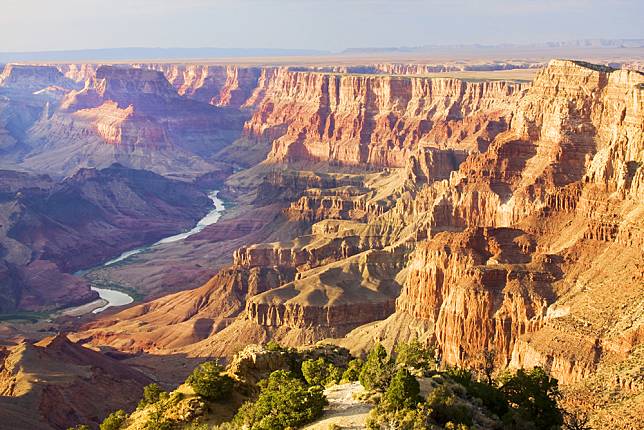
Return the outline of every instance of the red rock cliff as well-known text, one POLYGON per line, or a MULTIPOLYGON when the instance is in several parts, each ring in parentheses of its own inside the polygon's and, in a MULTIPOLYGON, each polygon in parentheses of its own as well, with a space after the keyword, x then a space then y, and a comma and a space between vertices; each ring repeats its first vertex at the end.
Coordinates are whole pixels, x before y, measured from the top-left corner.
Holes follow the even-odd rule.
POLYGON ((408 156, 420 145, 443 146, 459 146, 469 149, 484 150, 492 139, 507 128, 512 108, 526 86, 521 84, 502 82, 471 83, 453 79, 437 79, 383 76, 343 75, 324 73, 296 72, 280 69, 271 76, 262 102, 253 117, 246 125, 247 134, 275 139, 269 159, 273 161, 332 161, 348 165, 403 166, 408 156))
POLYGON ((509 131, 497 136, 485 153, 471 155, 449 179, 432 183, 411 200, 402 201, 385 217, 412 220, 426 226, 430 240, 417 248, 405 286, 397 304, 397 312, 431 323, 431 330, 449 363, 473 362, 484 348, 496 349, 500 362, 519 366, 546 365, 562 382, 573 382, 587 376, 606 360, 623 360, 638 344, 642 321, 637 315, 643 293, 644 275, 641 269, 644 229, 642 180, 644 173, 644 75, 634 71, 618 70, 577 62, 555 60, 537 76, 533 85, 520 101, 509 131), (467 233, 436 232, 481 227, 521 227, 521 242, 499 240, 495 233, 486 236, 483 247, 467 233), (501 258, 480 250, 498 242, 501 258))

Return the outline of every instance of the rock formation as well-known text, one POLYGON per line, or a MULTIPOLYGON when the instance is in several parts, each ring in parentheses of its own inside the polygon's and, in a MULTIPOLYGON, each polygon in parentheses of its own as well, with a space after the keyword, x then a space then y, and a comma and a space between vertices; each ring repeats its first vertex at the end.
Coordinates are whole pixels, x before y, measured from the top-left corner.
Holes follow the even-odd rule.
POLYGON ((273 140, 273 146, 269 157, 271 161, 310 162, 327 161, 350 165, 403 167, 409 155, 421 146, 449 147, 484 151, 497 134, 507 129, 512 107, 527 85, 504 82, 469 83, 461 80, 382 76, 342 75, 326 73, 296 72, 280 69, 272 76, 262 102, 253 117, 245 126, 246 134, 273 140))
MULTIPOLYGON (((552 61, 519 102, 509 130, 499 135, 484 154, 472 154, 448 180, 434 182, 419 191, 414 200, 404 200, 382 217, 409 221, 428 238, 416 245, 394 316, 375 326, 361 328, 349 335, 347 346, 375 338, 401 339, 396 331, 409 337, 426 336, 437 343, 447 363, 477 367, 483 351, 495 351, 498 365, 518 367, 544 366, 573 392, 586 390, 582 381, 592 379, 594 373, 611 366, 620 382, 637 386, 630 357, 641 348, 641 311, 644 281, 641 238, 643 229, 641 182, 644 127, 642 97, 644 75, 635 71, 617 70, 571 61, 552 61), (624 362, 619 371, 611 365, 616 362, 624 362)), ((623 398, 625 402, 642 392, 639 387, 623 398)), ((623 407, 608 401, 601 407, 619 408, 623 407)), ((610 425, 598 419, 597 426, 610 425)))
POLYGON ((210 159, 216 151, 235 140, 240 133, 243 116, 240 112, 226 112, 209 104, 181 97, 160 71, 121 66, 100 66, 86 82, 84 89, 68 92, 55 111, 35 124, 28 132, 29 153, 21 164, 28 168, 57 173, 72 173, 80 167, 105 167, 115 162, 131 167, 149 169, 165 175, 194 177, 217 169, 217 163, 210 159))
POLYGON ((55 66, 40 66, 13 64, 7 64, 0 75, 0 88, 25 91, 34 92, 50 87, 59 87, 69 90, 79 87, 76 83, 62 74, 55 66))
POLYGON ((70 341, 65 335, 56 335, 34 344, 24 342, 14 347, 0 351, 0 420, 5 428, 65 429, 80 423, 98 424, 110 413, 119 408, 126 408, 138 401, 143 391, 143 387, 152 382, 149 378, 128 366, 95 351, 83 347, 70 341))

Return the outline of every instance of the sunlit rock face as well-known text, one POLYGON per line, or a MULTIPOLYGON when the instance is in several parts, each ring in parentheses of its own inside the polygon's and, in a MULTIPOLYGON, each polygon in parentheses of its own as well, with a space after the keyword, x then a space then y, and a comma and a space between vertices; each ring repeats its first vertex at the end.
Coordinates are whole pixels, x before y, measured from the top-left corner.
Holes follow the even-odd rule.
POLYGON ((244 115, 237 110, 230 111, 181 96, 160 71, 128 66, 99 66, 86 81, 83 89, 68 93, 54 112, 34 125, 29 131, 28 138, 33 149, 24 162, 27 167, 60 173, 72 173, 80 167, 104 167, 115 161, 127 166, 150 169, 162 174, 193 177, 216 169, 212 156, 219 150, 236 139, 241 132, 244 115))
POLYGON ((606 357, 625 357, 638 346, 642 324, 633 322, 639 301, 632 299, 642 293, 642 274, 643 218, 641 178, 644 173, 644 113, 642 101, 644 76, 639 72, 609 69, 572 61, 552 61, 547 69, 541 71, 524 97, 519 102, 509 130, 497 137, 484 154, 470 156, 448 182, 435 183, 419 194, 413 203, 395 208, 411 217, 428 210, 431 215, 426 223, 431 239, 416 249, 410 273, 397 304, 397 312, 431 323, 435 337, 449 363, 475 363, 483 349, 495 350, 500 363, 518 366, 547 365, 564 382, 573 382, 592 374, 606 357), (499 239, 498 232, 516 231, 514 240, 499 239), (467 227, 466 233, 436 232, 467 227), (469 230, 482 226, 498 228, 494 230, 469 230), (591 311, 588 300, 595 302, 597 307, 591 311), (621 305, 619 314, 608 314, 621 305), (517 230, 497 230, 501 227, 511 227, 517 230), (497 251, 489 251, 492 243, 497 251))
POLYGON ((420 146, 453 147, 483 151, 497 134, 507 129, 512 106, 528 85, 503 82, 470 83, 454 79, 439 79, 298 72, 281 69, 272 74, 262 101, 253 117, 245 126, 248 134, 274 140, 269 161, 328 161, 348 165, 383 166, 402 167, 409 155, 420 146))

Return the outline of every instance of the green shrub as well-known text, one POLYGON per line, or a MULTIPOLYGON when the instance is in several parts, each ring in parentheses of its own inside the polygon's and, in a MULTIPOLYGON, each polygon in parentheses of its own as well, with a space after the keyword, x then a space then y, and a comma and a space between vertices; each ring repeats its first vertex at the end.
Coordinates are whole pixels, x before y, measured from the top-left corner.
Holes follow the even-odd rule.
POLYGON ((472 381, 472 375, 471 371, 463 368, 455 367, 449 367, 445 370, 444 374, 449 377, 454 381, 464 386, 468 386, 472 381))
POLYGON ((68 430, 91 430, 90 426, 84 424, 80 424, 73 427, 68 428, 68 430))
POLYGON ((283 351, 284 349, 278 342, 274 340, 270 340, 265 346, 265 348, 269 351, 283 351))
POLYGON ((468 426, 472 426, 472 412, 468 406, 459 401, 457 397, 446 387, 440 386, 433 390, 428 397, 427 402, 431 410, 431 417, 439 424, 444 426, 448 423, 459 424, 464 424, 468 426))
POLYGON ((403 368, 397 371, 393 377, 384 395, 383 399, 384 403, 388 409, 398 410, 403 409, 411 409, 415 408, 420 399, 420 387, 418 382, 415 377, 411 375, 407 369, 403 368))
POLYGON ((186 381, 193 389, 195 393, 211 401, 219 400, 231 393, 233 385, 233 381, 229 376, 221 374, 225 369, 216 362, 213 361, 202 364, 193 371, 186 381))
POLYGON ((99 430, 119 430, 127 418, 126 412, 122 410, 118 410, 107 416, 104 420, 99 426, 99 430))
POLYGON ((349 361, 347 369, 344 372, 341 379, 349 382, 358 381, 360 373, 364 364, 363 360, 358 358, 353 360, 349 361))
POLYGON ((324 386, 329 378, 328 366, 324 359, 320 357, 316 360, 308 359, 303 362, 301 368, 304 378, 309 385, 317 385, 324 386))
POLYGON ((316 360, 308 359, 303 362, 301 368, 301 372, 304 378, 309 385, 314 385, 325 386, 331 384, 336 384, 342 379, 342 369, 330 363, 328 363, 321 357, 316 360))
POLYGON ((152 383, 145 387, 144 388, 143 396, 137 407, 141 409, 148 405, 158 402, 164 395, 168 394, 163 390, 156 384, 152 383))
POLYGON ((382 391, 386 389, 392 376, 393 370, 393 364, 385 349, 381 344, 377 343, 368 354, 367 359, 360 373, 359 378, 360 383, 368 390, 380 390, 382 391))
POLYGON ((397 345, 395 350, 396 354, 396 364, 400 366, 410 367, 427 372, 435 368, 435 346, 424 344, 416 340, 414 340, 408 343, 401 343, 397 345))
POLYGON ((481 382, 472 381, 466 388, 469 395, 480 399, 485 407, 493 413, 500 417, 507 413, 509 409, 508 401, 503 393, 497 387, 481 382))
POLYGON ((541 367, 537 367, 528 371, 520 368, 514 375, 510 374, 502 375, 499 380, 501 384, 500 389, 511 405, 522 419, 533 422, 537 428, 542 429, 559 428, 563 423, 563 416, 557 402, 561 395, 558 388, 558 381, 550 377, 541 367))
POLYGON ((330 385, 337 384, 341 381, 343 374, 343 369, 334 365, 330 363, 328 367, 328 374, 329 374, 326 385, 330 385))
POLYGON ((320 416, 326 403, 322 388, 318 386, 308 387, 299 379, 289 372, 283 370, 279 370, 272 373, 267 380, 261 381, 259 385, 261 389, 258 399, 254 403, 246 402, 239 410, 233 422, 239 428, 245 426, 250 430, 280 430, 297 427, 312 421, 320 416))
POLYGON ((469 395, 480 399, 485 407, 493 413, 500 417, 507 413, 509 408, 508 402, 504 394, 496 387, 483 382, 474 381, 472 377, 472 373, 468 370, 460 368, 452 367, 446 370, 445 374, 450 377, 453 381, 463 385, 469 395))
POLYGON ((366 428, 370 430, 386 430, 390 429, 403 430, 423 430, 436 428, 432 424, 430 415, 431 411, 424 402, 415 409, 385 410, 378 407, 372 410, 366 422, 366 428))
POLYGON ((161 396, 161 400, 153 404, 151 409, 147 416, 147 420, 144 426, 144 430, 173 430, 174 426, 174 421, 166 418, 165 414, 168 407, 167 403, 167 399, 163 399, 164 396, 161 396))

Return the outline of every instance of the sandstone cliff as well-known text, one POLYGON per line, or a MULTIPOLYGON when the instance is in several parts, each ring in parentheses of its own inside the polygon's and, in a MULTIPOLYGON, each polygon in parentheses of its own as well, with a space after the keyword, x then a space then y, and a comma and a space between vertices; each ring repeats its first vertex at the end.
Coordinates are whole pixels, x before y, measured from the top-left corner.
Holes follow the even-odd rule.
MULTIPOLYGON (((539 74, 518 105, 508 131, 500 134, 483 154, 472 154, 448 180, 435 181, 420 190, 413 199, 403 199, 379 221, 411 223, 407 232, 421 230, 424 241, 417 245, 396 308, 396 314, 382 324, 357 330, 347 338, 356 345, 366 338, 383 337, 397 340, 396 327, 408 337, 425 336, 435 339, 447 363, 478 366, 484 350, 494 350, 499 366, 545 366, 573 392, 590 394, 581 382, 608 367, 619 373, 614 381, 604 383, 631 387, 625 402, 641 393, 630 357, 641 348, 641 310, 644 282, 642 243, 643 219, 641 180, 644 158, 644 112, 642 103, 644 75, 633 71, 612 69, 579 62, 555 60, 539 74), (617 362, 624 363, 618 372, 613 366, 617 362)), ((607 401, 601 407, 617 408, 627 415, 625 406, 607 401)), ((611 425, 597 417, 596 426, 606 429, 611 425)))
POLYGON ((324 73, 296 72, 280 69, 271 77, 263 100, 253 117, 245 126, 246 134, 273 140, 273 147, 268 159, 272 161, 328 161, 351 165, 380 166, 404 166, 407 157, 420 146, 455 147, 471 150, 484 151, 497 134, 507 129, 512 107, 526 86, 507 82, 486 82, 474 83, 453 79, 437 79, 383 76, 347 75, 324 73))
POLYGON ((160 71, 120 66, 99 66, 94 75, 86 81, 85 88, 68 93, 53 114, 35 124, 29 131, 28 138, 31 150, 22 164, 29 168, 52 172, 72 173, 80 167, 105 167, 115 161, 128 166, 148 169, 167 175, 192 177, 217 169, 217 163, 209 160, 216 151, 235 140, 239 134, 243 117, 239 112, 225 112, 209 104, 181 97, 160 71))
POLYGON ((259 79, 265 69, 258 67, 243 67, 234 65, 226 66, 186 65, 143 65, 140 67, 150 67, 162 71, 171 84, 175 87, 180 95, 209 103, 216 106, 238 108, 247 106, 247 102, 258 86, 259 79))
POLYGON ((77 83, 63 75, 55 66, 40 66, 13 64, 7 64, 0 75, 0 88, 25 91, 34 92, 50 87, 60 87, 64 89, 70 90, 78 87, 77 83))

